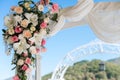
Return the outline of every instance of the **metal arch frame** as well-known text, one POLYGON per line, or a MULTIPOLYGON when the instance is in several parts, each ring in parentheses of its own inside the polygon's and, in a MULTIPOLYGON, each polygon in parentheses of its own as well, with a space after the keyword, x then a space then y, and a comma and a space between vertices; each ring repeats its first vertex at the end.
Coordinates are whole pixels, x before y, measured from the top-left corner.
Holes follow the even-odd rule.
POLYGON ((76 60, 82 57, 86 56, 90 54, 103 53, 109 53, 120 54, 120 44, 115 43, 117 44, 110 43, 112 44, 108 43, 106 43, 99 40, 94 40, 96 41, 93 41, 85 45, 79 47, 67 53, 67 54, 59 63, 55 69, 51 78, 51 79, 48 80, 64 80, 64 78, 63 78, 65 73, 69 66, 73 64, 76 60))

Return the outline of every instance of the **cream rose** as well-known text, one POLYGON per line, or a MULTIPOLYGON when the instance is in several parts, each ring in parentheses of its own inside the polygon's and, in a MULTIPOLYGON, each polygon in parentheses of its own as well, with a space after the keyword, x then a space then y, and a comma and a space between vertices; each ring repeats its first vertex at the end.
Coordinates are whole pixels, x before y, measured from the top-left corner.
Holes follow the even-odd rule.
POLYGON ((20 59, 19 59, 17 63, 17 65, 21 65, 20 66, 24 64, 24 60, 20 59))
POLYGON ((37 52, 36 47, 32 46, 31 48, 30 46, 29 52, 30 50, 31 54, 36 54, 37 52))
POLYGON ((31 26, 30 29, 31 31, 35 31, 37 29, 33 26, 31 26))
POLYGON ((44 10, 44 6, 42 5, 38 5, 38 9, 39 11, 43 11, 44 10))
POLYGON ((31 5, 27 2, 24 4, 25 8, 29 8, 30 6, 31 5))
POLYGON ((29 22, 27 19, 25 19, 21 21, 21 26, 25 28, 28 26, 29 22))
POLYGON ((14 34, 14 30, 15 29, 11 28, 9 29, 8 30, 8 34, 13 35, 14 34))

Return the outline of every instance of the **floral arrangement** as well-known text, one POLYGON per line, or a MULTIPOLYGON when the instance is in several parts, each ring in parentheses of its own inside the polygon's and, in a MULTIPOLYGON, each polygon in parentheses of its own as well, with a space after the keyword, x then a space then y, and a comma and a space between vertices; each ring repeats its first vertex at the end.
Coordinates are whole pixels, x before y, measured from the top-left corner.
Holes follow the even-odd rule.
POLYGON ((6 53, 10 55, 11 49, 13 53, 14 51, 14 57, 12 61, 12 65, 13 64, 16 66, 12 69, 16 69, 16 74, 13 78, 13 80, 25 80, 27 79, 27 75, 31 70, 31 66, 35 65, 34 64, 35 59, 35 55, 39 54, 39 52, 45 52, 46 50, 45 46, 46 42, 44 38, 48 34, 50 30, 48 26, 51 21, 53 21, 57 22, 58 15, 59 9, 59 8, 58 4, 50 2, 50 0, 40 0, 40 1, 36 3, 30 0, 23 0, 25 1, 20 1, 18 2, 18 6, 15 6, 11 7, 11 13, 4 18, 4 23, 6 27, 7 28, 3 29, 3 34, 4 40, 6 44, 7 49, 6 53))

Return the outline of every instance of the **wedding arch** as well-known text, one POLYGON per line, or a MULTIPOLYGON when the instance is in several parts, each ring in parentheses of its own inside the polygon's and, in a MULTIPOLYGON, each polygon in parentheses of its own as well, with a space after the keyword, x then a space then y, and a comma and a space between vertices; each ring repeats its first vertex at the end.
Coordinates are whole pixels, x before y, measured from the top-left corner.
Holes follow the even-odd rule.
MULTIPOLYGON (((15 54, 14 59, 12 63, 15 64, 15 67, 17 71, 16 75, 14 76, 14 80, 19 78, 23 80, 31 80, 30 73, 24 74, 28 71, 29 71, 30 66, 34 61, 36 65, 36 80, 38 80, 41 78, 40 73, 40 63, 39 65, 40 59, 40 54, 36 54, 35 56, 31 56, 34 54, 42 51, 43 53, 45 50, 45 46, 46 40, 45 42, 46 37, 50 37, 54 35, 61 30, 64 29, 72 27, 79 26, 85 24, 89 24, 92 29, 97 36, 102 40, 108 42, 120 42, 120 35, 119 37, 120 31, 120 2, 94 3, 94 1, 92 0, 78 0, 77 4, 73 6, 61 9, 59 9, 60 7, 56 4, 49 2, 51 0, 40 0, 40 2, 39 3, 35 3, 31 0, 23 0, 19 2, 18 1, 18 6, 15 6, 11 7, 12 12, 13 13, 5 17, 5 23, 7 27, 7 30, 6 27, 3 31, 4 39, 7 44, 7 53, 9 54, 11 49, 14 49, 15 54), (44 12, 44 6, 49 4, 51 6, 47 9, 49 10, 47 13, 43 14, 44 12), (37 44, 40 43, 39 45, 37 44)), ((61 66, 63 70, 67 69, 67 65, 63 65, 65 66, 61 66)), ((61 79, 63 75, 62 73, 61 76, 58 73, 57 78, 59 75, 61 79)), ((57 77, 54 75, 53 73, 53 77, 57 77)))
POLYGON ((69 66, 71 65, 77 60, 88 55, 91 55, 99 53, 109 53, 113 54, 120 55, 120 44, 114 44, 106 43, 102 41, 98 40, 94 40, 96 41, 93 41, 87 44, 76 48, 66 54, 65 57, 62 58, 62 59, 57 66, 54 71, 52 75, 51 79, 48 80, 64 80, 64 75, 69 66))

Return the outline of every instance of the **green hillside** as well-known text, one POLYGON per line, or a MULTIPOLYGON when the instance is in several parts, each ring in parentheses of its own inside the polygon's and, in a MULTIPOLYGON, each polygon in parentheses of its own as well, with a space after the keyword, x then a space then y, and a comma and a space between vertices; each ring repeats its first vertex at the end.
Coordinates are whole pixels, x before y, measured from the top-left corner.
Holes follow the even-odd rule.
MULTIPOLYGON (((113 62, 116 61, 115 59, 113 60, 109 60, 108 62, 104 62, 105 64, 105 71, 100 71, 100 67, 99 64, 103 61, 99 60, 85 61, 86 60, 78 62, 74 64, 75 65, 69 67, 65 74, 64 78, 66 79, 64 80, 120 80, 120 66, 117 64, 113 62)), ((47 74, 49 75, 44 76, 42 80, 48 80, 50 78, 51 74, 47 74)))

